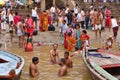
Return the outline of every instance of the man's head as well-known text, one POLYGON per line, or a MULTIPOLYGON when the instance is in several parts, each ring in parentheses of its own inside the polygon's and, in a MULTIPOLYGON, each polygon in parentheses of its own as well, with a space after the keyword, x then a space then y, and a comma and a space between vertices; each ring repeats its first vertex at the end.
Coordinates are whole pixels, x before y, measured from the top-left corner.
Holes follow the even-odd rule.
POLYGON ((25 20, 23 18, 21 22, 24 23, 25 23, 25 20))
POLYGON ((58 44, 54 43, 53 45, 53 49, 56 50, 58 48, 58 44))
POLYGON ((69 55, 69 52, 66 51, 64 54, 64 58, 67 59, 68 59, 69 55))
POLYGON ((66 64, 65 59, 63 58, 61 58, 59 62, 60 67, 61 66, 66 64))
POLYGON ((70 29, 72 26, 72 25, 73 24, 69 23, 67 24, 70 29))
POLYGON ((63 24, 66 24, 66 20, 63 20, 63 24))
POLYGON ((72 37, 72 33, 70 31, 67 35, 70 37, 71 35, 72 37))
POLYGON ((15 12, 15 15, 18 15, 18 12, 15 12))
POLYGON ((84 30, 83 29, 82 34, 87 34, 87 32, 88 31, 84 30))
POLYGON ((30 15, 27 15, 27 18, 30 18, 30 15))
POLYGON ((33 56, 32 61, 34 64, 38 64, 39 62, 39 58, 38 57, 34 57, 33 56))

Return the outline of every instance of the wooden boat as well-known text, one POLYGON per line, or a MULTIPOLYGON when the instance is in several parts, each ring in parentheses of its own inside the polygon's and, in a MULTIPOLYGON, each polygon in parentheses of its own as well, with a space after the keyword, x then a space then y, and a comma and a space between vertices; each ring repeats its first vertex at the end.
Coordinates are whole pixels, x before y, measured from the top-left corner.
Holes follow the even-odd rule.
POLYGON ((91 75, 94 80, 120 80, 120 57, 113 54, 111 54, 107 51, 102 50, 98 49, 88 49, 87 51, 83 51, 82 57, 83 57, 84 62, 88 69, 91 75))
POLYGON ((2 51, 0 51, 0 80, 19 80, 20 78, 21 72, 25 62, 23 58, 19 56, 6 52, 2 51))

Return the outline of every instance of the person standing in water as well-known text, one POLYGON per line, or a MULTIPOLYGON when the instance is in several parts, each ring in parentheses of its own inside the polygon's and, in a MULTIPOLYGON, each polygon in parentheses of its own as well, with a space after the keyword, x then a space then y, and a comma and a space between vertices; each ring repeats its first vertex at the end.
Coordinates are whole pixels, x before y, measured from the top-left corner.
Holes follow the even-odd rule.
POLYGON ((58 76, 61 76, 59 77, 67 75, 67 69, 66 62, 64 58, 61 58, 59 62, 60 67, 61 66, 58 72, 58 76))
POLYGON ((81 55, 82 51, 77 47, 75 47, 75 52, 74 52, 69 56, 71 57, 75 56, 77 58, 81 58, 82 56, 81 55))
POLYGON ((73 67, 73 63, 69 56, 69 52, 65 52, 64 54, 64 58, 66 63, 66 65, 68 68, 72 68, 73 67))
POLYGON ((9 28, 10 38, 11 45, 13 45, 13 40, 14 28, 13 22, 12 20, 9 24, 9 28))
POLYGON ((25 46, 25 50, 26 52, 30 52, 33 51, 33 40, 31 35, 29 33, 27 36, 27 40, 25 45, 23 46, 25 46))
POLYGON ((37 77, 39 74, 38 70, 37 65, 39 62, 39 58, 37 57, 33 57, 32 60, 32 62, 29 67, 29 73, 31 77, 37 77))
POLYGON ((23 26, 24 20, 23 20, 17 23, 17 33, 19 45, 19 47, 23 47, 23 26))
POLYGON ((53 44, 53 48, 50 52, 50 59, 53 64, 56 64, 57 63, 57 59, 59 59, 59 55, 57 51, 58 45, 59 44, 53 44))

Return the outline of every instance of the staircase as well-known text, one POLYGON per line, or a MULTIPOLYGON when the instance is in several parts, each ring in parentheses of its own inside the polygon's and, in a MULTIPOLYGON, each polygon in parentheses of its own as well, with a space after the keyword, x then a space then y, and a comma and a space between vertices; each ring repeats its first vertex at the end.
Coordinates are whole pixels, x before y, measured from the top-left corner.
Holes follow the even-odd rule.
MULTIPOLYGON (((120 3, 118 4, 117 4, 114 2, 110 3, 110 2, 105 3, 95 2, 93 3, 94 7, 98 7, 99 3, 100 4, 104 6, 107 6, 111 8, 112 15, 116 17, 120 18, 120 3)), ((90 7, 91 3, 84 3, 83 1, 79 0, 74 0, 77 5, 78 3, 78 6, 81 10, 81 8, 88 9, 90 7)))

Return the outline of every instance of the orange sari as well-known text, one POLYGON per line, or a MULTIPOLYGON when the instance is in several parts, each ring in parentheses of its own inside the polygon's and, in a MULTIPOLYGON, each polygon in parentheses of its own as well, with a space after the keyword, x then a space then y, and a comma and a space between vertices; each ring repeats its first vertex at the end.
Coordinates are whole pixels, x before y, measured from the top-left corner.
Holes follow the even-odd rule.
POLYGON ((43 12, 41 10, 39 15, 40 19, 40 25, 39 23, 40 29, 43 27, 43 12))
POLYGON ((45 12, 43 19, 43 24, 42 29, 43 31, 47 31, 48 29, 48 16, 45 12))
POLYGON ((67 39, 67 50, 70 51, 75 47, 76 43, 76 41, 74 37, 70 36, 71 37, 67 36, 66 41, 67 39))

